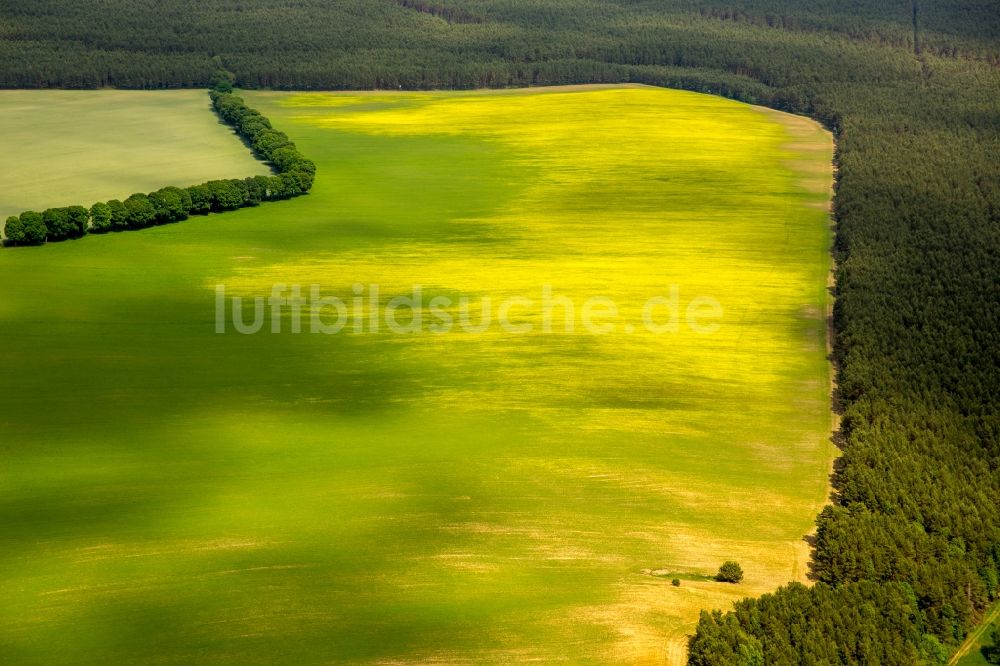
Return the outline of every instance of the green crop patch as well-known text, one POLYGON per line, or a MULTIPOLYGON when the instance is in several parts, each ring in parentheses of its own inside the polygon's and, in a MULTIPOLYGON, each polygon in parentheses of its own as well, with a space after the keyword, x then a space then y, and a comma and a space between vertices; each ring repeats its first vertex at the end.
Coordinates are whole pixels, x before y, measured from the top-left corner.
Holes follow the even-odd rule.
MULTIPOLYGON (((0 328, 2 594, 0 644, 5 655, 31 662, 395 663, 632 662, 677 659, 702 610, 806 578, 806 536, 827 496, 832 456, 826 333, 831 138, 811 122, 711 96, 652 88, 601 86, 520 91, 405 94, 240 93, 317 164, 310 196, 138 231, 0 252, 0 328), (746 575, 738 585, 712 579, 725 560, 738 561, 746 575), (390 321, 383 310, 416 300, 390 321), (462 299, 476 305, 463 321, 462 299)), ((239 157, 235 176, 248 174, 247 149, 215 127, 239 157)), ((126 181, 86 201, 137 189, 126 181)), ((177 165, 182 185, 205 179, 177 165)), ((216 123, 199 92, 204 121, 216 123)))

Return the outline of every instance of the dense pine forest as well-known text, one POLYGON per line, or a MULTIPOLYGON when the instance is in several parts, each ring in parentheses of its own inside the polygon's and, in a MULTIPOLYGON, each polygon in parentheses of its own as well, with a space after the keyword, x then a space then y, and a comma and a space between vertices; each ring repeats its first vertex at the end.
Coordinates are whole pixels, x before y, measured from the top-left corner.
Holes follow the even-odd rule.
POLYGON ((819 516, 812 589, 794 584, 762 599, 742 601, 733 612, 704 614, 691 645, 690 664, 941 664, 1000 593, 1000 7, 995 0, 603 0, 176 0, 166 3, 149 0, 0 0, 0 87, 205 87, 221 68, 234 73, 236 86, 293 89, 392 88, 457 88, 631 81, 709 92, 813 116, 837 135, 835 361, 840 372, 835 404, 842 413, 841 457, 835 475, 836 503, 819 516))

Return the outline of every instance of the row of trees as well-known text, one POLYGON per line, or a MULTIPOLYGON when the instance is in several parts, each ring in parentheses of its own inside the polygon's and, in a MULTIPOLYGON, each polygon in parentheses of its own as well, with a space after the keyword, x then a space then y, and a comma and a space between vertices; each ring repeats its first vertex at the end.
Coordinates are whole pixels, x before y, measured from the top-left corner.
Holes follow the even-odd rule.
POLYGON ((316 165, 304 156, 286 134, 274 129, 268 119, 254 109, 247 106, 243 99, 231 93, 230 76, 216 74, 218 81, 215 89, 210 92, 213 107, 222 119, 235 129, 236 133, 251 147, 256 155, 271 164, 280 177, 299 193, 305 193, 311 189, 316 171, 316 165))
POLYGON ((35 245, 43 243, 47 240, 62 240, 78 238, 86 234, 89 226, 90 216, 88 209, 82 206, 65 207, 48 209, 43 212, 26 211, 19 216, 13 216, 7 219, 5 227, 8 243, 12 245, 35 245))
MULTIPOLYGON (((48 209, 41 213, 30 210, 9 218, 5 224, 6 243, 12 246, 39 245, 46 242, 80 238, 88 233, 100 233, 138 229, 181 221, 193 215, 223 212, 306 194, 312 186, 316 169, 314 164, 300 153, 286 135, 271 128, 270 122, 258 112, 246 106, 243 100, 228 93, 213 90, 211 94, 214 107, 221 117, 236 129, 237 133, 252 146, 257 155, 271 164, 276 173, 270 176, 257 176, 240 179, 215 180, 184 188, 169 186, 148 194, 135 193, 123 201, 117 200, 96 203, 87 210, 83 205, 48 209)), ((227 87, 227 78, 223 77, 218 87, 227 87)))

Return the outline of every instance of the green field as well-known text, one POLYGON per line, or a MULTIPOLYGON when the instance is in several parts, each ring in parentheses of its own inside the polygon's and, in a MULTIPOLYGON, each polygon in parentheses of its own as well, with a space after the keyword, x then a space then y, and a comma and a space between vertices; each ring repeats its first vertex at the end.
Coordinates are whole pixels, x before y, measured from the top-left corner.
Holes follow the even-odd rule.
POLYGON ((94 201, 126 197, 135 192, 148 192, 168 185, 187 186, 218 178, 242 177, 269 172, 211 112, 206 94, 199 90, 140 92, 128 91, 0 90, 0 152, 3 156, 3 185, 0 189, 0 225, 9 216, 25 211, 72 205, 90 206, 94 201))
POLYGON ((699 611, 805 577, 806 534, 826 497, 832 452, 825 339, 831 137, 807 121, 706 95, 647 88, 592 88, 488 93, 372 94, 247 93, 245 98, 291 136, 320 169, 311 196, 152 229, 0 252, 0 313, 0 535, 0 661, 7 663, 348 663, 677 662, 699 611), (541 330, 538 312, 519 306, 512 316, 533 332, 372 333, 311 334, 214 332, 216 284, 235 296, 268 296, 274 283, 322 286, 325 293, 349 298, 354 284, 379 284, 382 302, 422 284, 425 295, 540 299, 544 284, 579 304, 595 295, 613 299, 621 313, 611 334, 541 330), (647 298, 668 294, 675 284, 682 304, 702 295, 718 300, 723 313, 715 333, 629 331, 647 298), (741 561, 747 578, 739 587, 703 580, 726 558, 741 561))
POLYGON ((986 615, 983 622, 970 634, 950 662, 948 666, 990 666, 990 662, 986 659, 985 649, 993 648, 1000 649, 1000 644, 993 643, 993 634, 994 628, 1000 627, 1000 604, 992 608, 986 615))

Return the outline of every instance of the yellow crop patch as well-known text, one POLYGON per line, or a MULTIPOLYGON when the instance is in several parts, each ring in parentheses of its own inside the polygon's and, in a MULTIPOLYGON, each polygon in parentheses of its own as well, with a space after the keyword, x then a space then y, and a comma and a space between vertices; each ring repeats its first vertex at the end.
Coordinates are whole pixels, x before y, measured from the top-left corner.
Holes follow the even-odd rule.
POLYGON ((0 307, 0 393, 6 400, 2 494, 9 503, 6 604, 0 609, 0 642, 28 652, 52 644, 112 661, 436 663, 586 662, 679 663, 699 612, 806 577, 806 535, 825 499, 832 455, 825 331, 831 137, 810 123, 710 96, 652 88, 603 86, 518 91, 429 93, 243 93, 318 165, 315 187, 305 198, 133 232, 0 253, 0 284, 14 284, 0 307), (740 586, 709 580, 725 559, 738 559, 747 574, 740 586))

